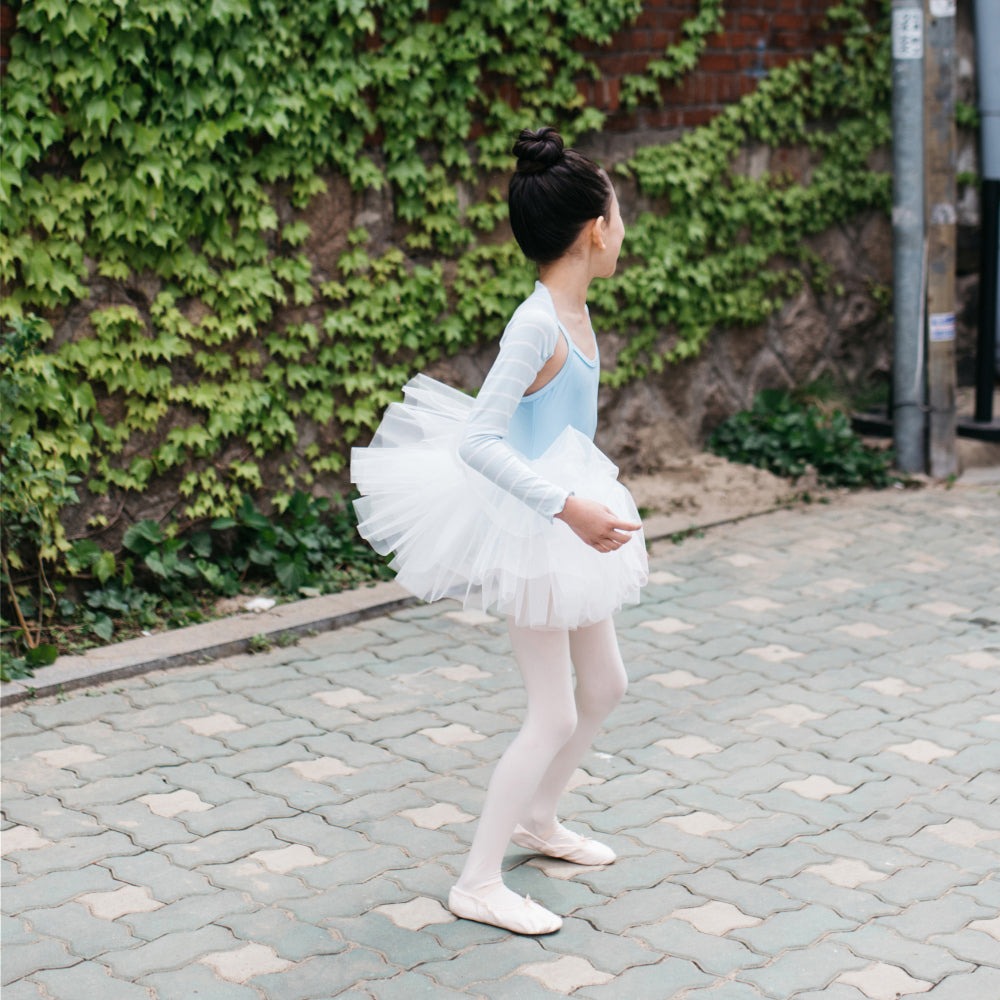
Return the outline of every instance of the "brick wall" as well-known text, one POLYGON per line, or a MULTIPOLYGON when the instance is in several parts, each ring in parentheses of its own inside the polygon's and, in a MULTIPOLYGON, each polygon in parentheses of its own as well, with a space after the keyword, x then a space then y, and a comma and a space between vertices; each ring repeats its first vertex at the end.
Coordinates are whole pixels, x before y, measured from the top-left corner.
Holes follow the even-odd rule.
POLYGON ((620 82, 624 75, 642 73, 650 62, 661 57, 666 48, 683 40, 683 22, 698 11, 698 0, 646 0, 642 13, 634 25, 618 33, 606 49, 582 50, 601 72, 600 80, 579 80, 579 91, 589 104, 611 113, 605 127, 616 130, 700 125, 709 120, 727 104, 752 91, 766 71, 807 55, 839 36, 821 26, 826 13, 837 0, 725 0, 722 32, 710 37, 696 68, 675 83, 662 86, 662 104, 657 107, 641 107, 631 114, 619 109, 620 82))

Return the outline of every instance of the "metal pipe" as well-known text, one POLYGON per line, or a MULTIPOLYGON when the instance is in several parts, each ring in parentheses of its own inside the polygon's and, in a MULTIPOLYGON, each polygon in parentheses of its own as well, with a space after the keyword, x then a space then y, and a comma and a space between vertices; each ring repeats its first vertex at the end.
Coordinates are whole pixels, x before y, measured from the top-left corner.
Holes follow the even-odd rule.
POLYGON ((892 98, 894 183, 893 188, 893 283, 894 303, 893 432, 896 462, 902 472, 913 473, 925 471, 925 448, 923 332, 923 288, 925 224, 924 192, 923 75, 924 41, 922 0, 892 0, 893 93, 892 98))
POLYGON ((993 391, 995 376, 1000 370, 1000 344, 997 339, 997 330, 1000 325, 1000 298, 997 293, 1000 282, 1000 62, 997 57, 1000 52, 1000 2, 996 0, 976 0, 975 9, 976 70, 981 128, 981 249, 975 422, 991 423, 993 415, 993 391))

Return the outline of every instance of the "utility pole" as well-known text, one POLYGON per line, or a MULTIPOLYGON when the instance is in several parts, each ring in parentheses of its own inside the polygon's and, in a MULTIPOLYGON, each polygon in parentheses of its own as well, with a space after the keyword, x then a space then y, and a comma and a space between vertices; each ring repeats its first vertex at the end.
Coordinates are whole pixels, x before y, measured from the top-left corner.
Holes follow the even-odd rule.
POLYGON ((1000 51, 1000 9, 995 0, 976 0, 975 15, 975 34, 977 53, 977 80, 981 125, 982 186, 981 191, 981 247, 979 328, 977 346, 977 370, 975 422, 991 424, 993 420, 993 393, 996 373, 1000 371, 997 332, 1000 327, 1000 299, 997 294, 1000 283, 1000 68, 997 55, 1000 51))
POLYGON ((924 414, 924 211, 923 65, 924 51, 923 26, 923 0, 892 0, 893 87, 892 92, 893 148, 893 291, 894 311, 893 392, 893 435, 897 466, 906 474, 925 471, 924 414))
POLYGON ((955 342, 956 144, 954 103, 955 25, 956 0, 925 0, 926 58, 924 90, 927 227, 927 329, 928 337, 929 473, 936 478, 944 478, 958 473, 955 342))

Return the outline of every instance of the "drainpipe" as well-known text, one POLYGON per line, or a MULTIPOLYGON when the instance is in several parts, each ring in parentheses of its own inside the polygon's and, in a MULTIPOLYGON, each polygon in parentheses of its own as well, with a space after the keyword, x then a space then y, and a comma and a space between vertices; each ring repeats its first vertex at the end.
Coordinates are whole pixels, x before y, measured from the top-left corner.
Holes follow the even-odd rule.
POLYGON ((996 0, 976 0, 975 9, 976 72, 981 126, 981 248, 975 422, 991 423, 993 415, 993 389, 995 372, 1000 372, 1000 346, 997 341, 997 330, 1000 323, 1000 302, 997 297, 1000 273, 1000 126, 1000 3, 996 0))
POLYGON ((906 474, 925 471, 924 415, 924 300, 925 242, 923 96, 924 37, 922 0, 892 0, 892 105, 894 182, 893 187, 893 290, 894 312, 893 400, 893 435, 897 466, 906 474))

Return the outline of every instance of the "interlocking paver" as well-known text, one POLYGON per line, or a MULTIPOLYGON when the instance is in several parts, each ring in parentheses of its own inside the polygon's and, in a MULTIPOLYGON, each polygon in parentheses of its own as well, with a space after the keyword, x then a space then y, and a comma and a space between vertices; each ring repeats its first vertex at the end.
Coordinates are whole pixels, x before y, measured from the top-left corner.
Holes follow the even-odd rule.
POLYGON ((178 969, 211 952, 234 949, 240 945, 229 931, 219 926, 209 925, 195 930, 168 934, 154 940, 124 951, 111 951, 101 956, 100 961, 109 967, 116 976, 133 981, 154 973, 178 969))
POLYGON ((949 975, 971 971, 970 964, 958 958, 945 947, 936 942, 916 941, 897 933, 887 925, 887 919, 875 921, 857 929, 832 935, 831 940, 844 944, 855 954, 876 961, 885 961, 901 968, 914 977, 933 983, 937 982, 949 975))
POLYGON ((63 943, 54 939, 39 939, 29 943, 4 946, 3 962, 0 971, 0 982, 5 988, 23 978, 34 975, 42 971, 57 969, 75 965, 80 961, 79 956, 71 954, 63 943))
POLYGON ((180 867, 197 868, 208 865, 221 864, 244 858, 256 851, 287 846, 285 842, 279 840, 265 827, 256 826, 241 830, 224 830, 188 843, 163 845, 159 851, 180 867))
POLYGON ((745 968, 737 973, 737 978, 758 987, 766 996, 777 998, 789 997, 808 990, 821 990, 846 970, 861 969, 869 963, 854 955, 844 946, 831 941, 823 941, 811 947, 787 951, 777 958, 758 968, 745 968))
POLYGON ((83 958, 93 958, 109 950, 122 950, 141 944, 141 940, 131 934, 123 923, 102 919, 96 916, 81 902, 71 901, 57 907, 24 911, 22 916, 37 931, 47 937, 59 939, 65 942, 73 953, 83 958))
MULTIPOLYGON (((102 829, 93 816, 79 811, 66 809, 56 797, 43 795, 32 798, 13 799, 4 798, 4 814, 7 819, 16 823, 32 827, 44 838, 53 841, 72 836, 98 833, 102 829)), ((9 850, 9 840, 5 844, 5 850, 9 850)))
POLYGON ((47 970, 36 974, 34 978, 44 987, 47 996, 54 1000, 78 1000, 82 997, 92 997, 104 1000, 148 1000, 148 993, 144 987, 109 975, 107 969, 96 961, 86 961, 67 969, 47 970))
POLYGON ((17 850, 10 852, 9 856, 17 865, 21 874, 41 876, 57 870, 80 871, 108 857, 140 852, 141 848, 124 835, 113 831, 105 831, 95 835, 69 837, 38 850, 17 850))
POLYGON ((95 870, 102 871, 105 867, 120 881, 104 888, 119 889, 122 883, 149 888, 152 897, 164 903, 198 894, 210 893, 215 890, 203 874, 175 866, 164 856, 154 851, 148 851, 130 856, 107 858, 101 862, 102 868, 95 870))
POLYGON ((280 997, 284 1000, 328 1000, 331 994, 331 983, 364 983, 398 974, 399 968, 385 962, 377 953, 363 947, 354 947, 342 953, 331 956, 323 955, 310 958, 282 972, 260 975, 250 980, 249 984, 258 988, 267 996, 280 997))
POLYGON ((633 929, 634 935, 665 955, 682 958, 694 963, 701 971, 719 976, 728 976, 733 973, 763 964, 767 960, 732 938, 702 933, 686 922, 676 919, 668 919, 656 924, 639 926, 633 929))
POLYGON ((260 1000, 260 993, 251 987, 221 980, 206 966, 196 963, 191 963, 178 970, 153 974, 137 979, 138 985, 151 989, 157 1000, 192 1000, 196 998, 210 1000, 260 1000))

